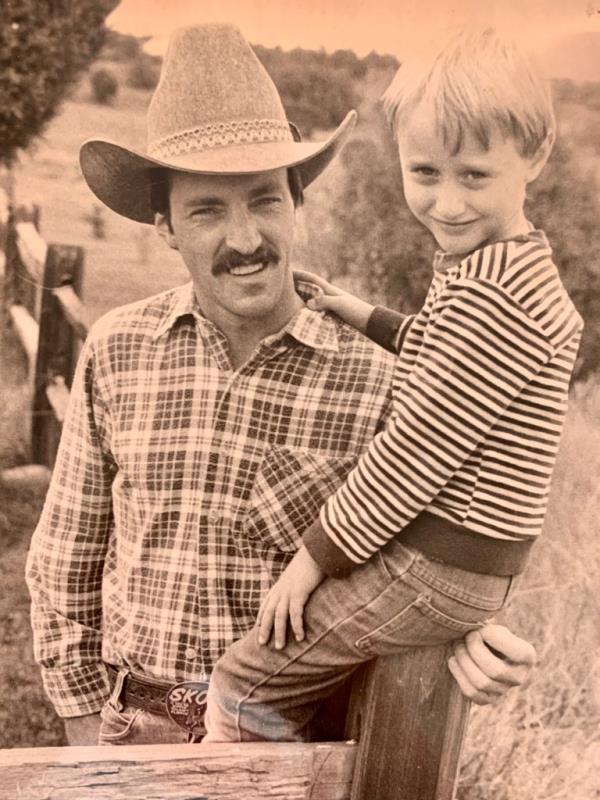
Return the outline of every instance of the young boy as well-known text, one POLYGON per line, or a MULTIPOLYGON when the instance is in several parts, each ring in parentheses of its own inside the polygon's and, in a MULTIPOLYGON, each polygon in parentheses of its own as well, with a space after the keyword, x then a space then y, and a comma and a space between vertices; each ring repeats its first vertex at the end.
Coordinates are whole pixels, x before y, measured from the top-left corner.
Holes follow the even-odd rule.
POLYGON ((431 645, 454 639, 479 626, 505 604, 513 577, 523 571, 529 551, 541 531, 582 323, 562 285, 544 233, 531 227, 523 212, 527 187, 543 169, 553 145, 555 124, 547 87, 516 47, 490 30, 463 34, 433 58, 404 62, 383 99, 397 140, 407 205, 438 242, 433 280, 422 310, 409 318, 370 305, 320 280, 324 294, 313 301, 313 308, 331 310, 398 354, 394 378, 394 415, 305 534, 303 544, 263 604, 256 629, 227 652, 213 673, 206 720, 209 740, 300 739, 318 704, 362 661, 410 646, 431 645), (296 638, 284 650, 288 617, 296 638), (275 651, 263 647, 274 631, 275 651))

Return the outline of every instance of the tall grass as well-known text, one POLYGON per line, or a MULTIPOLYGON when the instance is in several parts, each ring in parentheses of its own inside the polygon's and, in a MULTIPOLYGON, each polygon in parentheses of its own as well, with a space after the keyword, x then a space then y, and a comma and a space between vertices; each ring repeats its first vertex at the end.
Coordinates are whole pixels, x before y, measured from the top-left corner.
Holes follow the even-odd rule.
POLYGON ((591 800, 600 796, 600 658, 600 595, 598 588, 600 561, 600 385, 590 383, 575 387, 554 477, 552 494, 543 537, 534 550, 529 565, 510 608, 503 614, 507 625, 536 644, 540 661, 528 686, 512 692, 496 707, 478 708, 472 713, 459 794, 460 800, 591 800))

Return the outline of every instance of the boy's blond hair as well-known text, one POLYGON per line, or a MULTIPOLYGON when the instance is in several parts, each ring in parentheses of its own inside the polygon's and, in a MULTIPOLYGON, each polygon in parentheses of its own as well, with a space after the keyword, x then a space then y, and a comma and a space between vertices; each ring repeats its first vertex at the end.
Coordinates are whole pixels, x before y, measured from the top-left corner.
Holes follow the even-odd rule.
POLYGON ((421 52, 403 62, 383 97, 384 108, 395 135, 405 114, 423 102, 430 103, 445 143, 455 154, 460 150, 467 130, 487 149, 494 130, 499 130, 503 137, 515 139, 520 156, 530 157, 536 154, 543 142, 555 132, 555 121, 548 84, 538 72, 529 57, 512 41, 491 28, 464 31, 444 47, 427 53, 421 52))

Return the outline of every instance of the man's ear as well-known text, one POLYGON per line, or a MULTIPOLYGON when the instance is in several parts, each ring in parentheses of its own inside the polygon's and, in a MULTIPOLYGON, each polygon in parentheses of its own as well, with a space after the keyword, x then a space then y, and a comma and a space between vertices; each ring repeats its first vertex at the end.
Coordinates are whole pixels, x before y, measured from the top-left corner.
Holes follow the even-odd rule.
POLYGON ((164 239, 168 246, 178 251, 178 247, 176 239, 169 216, 162 213, 156 212, 154 223, 159 236, 164 239))
POLYGON ((554 145, 555 139, 555 135, 554 131, 549 131, 549 132, 537 151, 530 159, 529 167, 527 177, 527 183, 530 183, 538 177, 543 169, 550 155, 554 145))

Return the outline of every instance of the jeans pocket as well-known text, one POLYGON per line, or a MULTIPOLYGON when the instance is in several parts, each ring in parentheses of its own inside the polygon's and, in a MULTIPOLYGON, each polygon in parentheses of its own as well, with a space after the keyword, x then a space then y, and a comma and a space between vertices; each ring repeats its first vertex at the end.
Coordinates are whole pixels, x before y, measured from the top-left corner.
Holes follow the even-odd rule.
POLYGON ((118 711, 113 704, 109 701, 103 707, 100 714, 101 721, 98 738, 99 745, 120 743, 129 736, 137 719, 141 713, 141 709, 137 709, 129 708, 122 712, 118 711))
MULTIPOLYGON (((356 646, 364 653, 370 656, 382 656, 391 655, 407 648, 440 645, 460 638, 470 631, 479 628, 487 622, 490 616, 489 610, 473 607, 430 592, 414 592, 412 600, 403 603, 394 614, 393 604, 388 604, 387 613, 380 617, 381 623, 363 636, 356 642, 356 646)), ((403 591, 409 588, 405 586, 403 591)))

